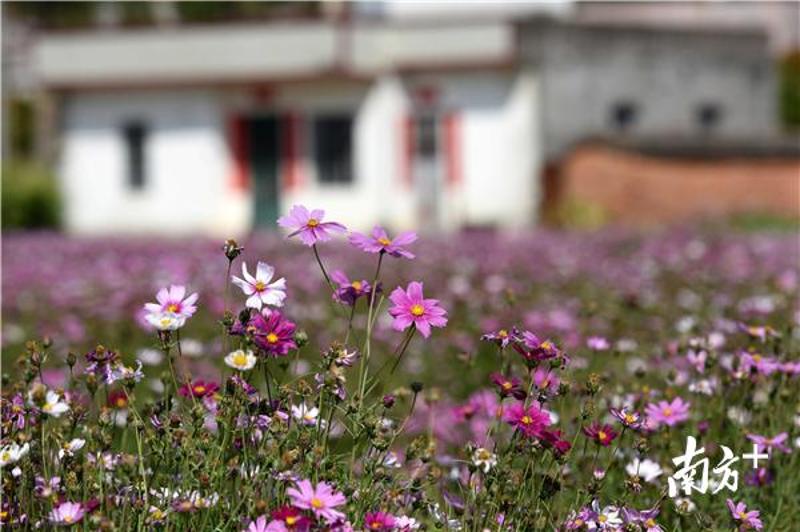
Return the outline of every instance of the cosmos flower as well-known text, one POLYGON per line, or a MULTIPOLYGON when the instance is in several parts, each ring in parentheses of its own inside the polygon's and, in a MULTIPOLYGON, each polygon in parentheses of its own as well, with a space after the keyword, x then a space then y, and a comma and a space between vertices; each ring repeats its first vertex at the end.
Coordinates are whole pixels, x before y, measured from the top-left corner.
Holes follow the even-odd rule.
POLYGON ((490 377, 492 382, 498 387, 498 393, 501 398, 512 396, 519 400, 523 400, 528 395, 522 387, 520 378, 514 377, 506 377, 499 373, 493 373, 490 377))
POLYGON ((58 452, 58 458, 62 459, 65 457, 73 457, 77 451, 83 448, 86 442, 84 439, 76 438, 62 445, 58 452))
POLYGON ((70 409, 69 404, 65 401, 62 400, 59 394, 52 390, 48 390, 45 395, 44 402, 40 405, 35 403, 32 392, 29 393, 29 403, 33 406, 39 408, 41 412, 54 417, 59 417, 70 409))
POLYGON ((64 526, 70 526, 81 521, 84 515, 83 504, 66 501, 55 507, 51 512, 49 518, 53 524, 64 526))
POLYGON ((734 503, 732 499, 727 499, 726 503, 730 511, 732 518, 741 530, 754 529, 758 530, 763 528, 763 524, 759 518, 760 512, 755 510, 751 511, 747 511, 747 507, 744 502, 734 503))
POLYGON ((739 371, 748 374, 754 373, 764 375, 769 375, 780 369, 780 363, 777 359, 752 352, 743 352, 739 353, 739 371))
POLYGON ((289 488, 286 492, 290 499, 293 505, 300 509, 306 510, 310 510, 316 517, 321 518, 330 523, 345 519, 345 515, 341 512, 334 509, 346 503, 346 498, 342 493, 335 491, 331 485, 325 482, 320 482, 313 487, 309 480, 299 480, 293 488, 289 488))
POLYGON ((645 410, 648 420, 648 425, 652 424, 653 428, 663 424, 669 426, 673 426, 688 419, 690 404, 679 397, 677 397, 670 402, 661 401, 656 404, 651 403, 647 405, 645 410))
POLYGON ((286 296, 286 282, 284 278, 271 282, 275 272, 275 268, 264 262, 258 261, 254 278, 248 271, 246 263, 242 262, 242 271, 243 279, 235 276, 231 276, 232 282, 241 288, 244 294, 248 297, 245 303, 246 307, 253 308, 259 310, 265 305, 281 307, 286 296))
MULTIPOLYGON (((319 410, 316 406, 309 407, 304 402, 303 404, 291 406, 292 416, 304 425, 314 426, 318 423, 319 410)), ((325 420, 320 420, 321 425, 324 429, 325 420)))
POLYGON ((480 447, 474 450, 472 454, 472 462, 476 467, 480 469, 485 473, 486 473, 497 464, 497 458, 495 454, 486 448, 480 447))
POLYGON ((787 431, 770 438, 762 435, 752 434, 747 434, 748 439, 757 445, 759 454, 765 450, 769 454, 771 454, 773 449, 777 449, 785 453, 790 453, 791 449, 785 444, 789 437, 787 431))
POLYGON ((273 520, 271 524, 275 524, 275 528, 268 531, 271 532, 280 530, 295 531, 305 531, 310 529, 312 522, 309 518, 303 515, 300 510, 291 506, 284 506, 272 512, 273 520), (282 528, 276 528, 279 524, 282 528))
POLYGON ((517 352, 522 356, 529 365, 534 365, 541 361, 555 358, 561 356, 560 350, 549 340, 542 341, 533 333, 529 331, 523 331, 516 339, 512 345, 517 352))
POLYGON ((660 512, 659 506, 648 509, 639 511, 631 508, 623 508, 622 513, 625 523, 628 524, 637 525, 637 530, 642 530, 645 532, 664 532, 664 529, 654 520, 660 512))
POLYGON ((149 313, 145 315, 145 320, 158 331, 174 331, 183 327, 186 322, 186 318, 178 315, 167 312, 159 312, 157 313, 149 313))
POLYGON ((246 350, 239 349, 228 354, 224 359, 227 366, 240 371, 246 371, 250 370, 255 366, 257 359, 251 350, 244 351, 246 350))
POLYGON ((414 254, 404 248, 418 239, 416 233, 409 231, 400 233, 393 239, 389 238, 387 232, 379 226, 375 226, 370 235, 365 235, 354 231, 349 238, 351 244, 368 253, 385 253, 397 258, 401 257, 409 259, 415 258, 414 254))
POLYGON ((282 227, 295 230, 287 236, 289 237, 298 236, 303 243, 308 246, 312 246, 319 241, 327 241, 331 239, 331 232, 346 232, 345 226, 336 222, 323 222, 324 214, 324 210, 317 209, 310 211, 305 207, 301 205, 295 205, 290 210, 288 215, 280 217, 277 221, 278 225, 282 227))
POLYGON ((516 337, 516 332, 513 328, 511 332, 506 329, 500 329, 497 331, 484 334, 481 336, 481 340, 495 343, 502 349, 506 348, 510 342, 516 337))
POLYGON ((198 294, 194 293, 184 298, 186 291, 186 287, 182 285, 172 285, 168 288, 163 288, 158 291, 156 295, 156 299, 159 303, 146 303, 144 306, 146 312, 153 315, 170 314, 183 319, 188 319, 196 312, 197 308, 195 304, 198 299, 198 294))
POLYGON ((607 447, 611 444, 618 434, 610 425, 601 425, 595 422, 587 427, 582 428, 585 435, 600 445, 607 447))
POLYGON ((336 270, 330 274, 330 279, 339 286, 335 291, 332 297, 340 303, 352 306, 360 298, 364 296, 370 297, 372 286, 365 280, 355 280, 351 281, 342 270, 336 270))
POLYGON ((14 442, 13 442, 0 449, 0 468, 7 466, 5 465, 16 463, 29 452, 29 444, 27 443, 21 446, 14 442))
POLYGON ((384 532, 394 530, 396 526, 396 520, 394 516, 388 513, 381 511, 377 511, 373 512, 369 512, 365 514, 364 522, 366 530, 384 532))
POLYGON ((588 338, 586 343, 588 348, 597 351, 604 351, 610 349, 610 343, 606 338, 598 336, 592 336, 588 338))
POLYGON ((648 458, 641 460, 636 456, 630 463, 626 465, 626 472, 631 476, 637 476, 646 482, 652 483, 663 474, 663 470, 659 464, 648 458))
POLYGON ((288 355, 289 351, 297 348, 294 338, 296 325, 283 317, 281 313, 277 311, 273 311, 266 317, 261 314, 257 314, 251 319, 246 328, 247 333, 261 350, 271 356, 283 356, 288 355))
POLYGON ((396 518, 395 525, 397 532, 408 532, 420 529, 421 525, 416 519, 410 517, 404 516, 400 516, 396 518))
POLYGON ((551 424, 551 419, 548 413, 539 408, 539 404, 535 402, 526 408, 523 403, 515 403, 505 408, 503 412, 503 419, 508 423, 530 437, 538 437, 543 429, 551 424))
POLYGON ((557 393, 560 385, 560 379, 558 375, 554 370, 543 367, 537 367, 532 376, 534 384, 539 391, 547 391, 549 394, 553 395, 557 393))
POLYGON ((423 284, 419 282, 411 282, 405 291, 400 286, 392 292, 389 297, 394 304, 388 311, 394 318, 392 327, 399 332, 406 329, 413 324, 426 339, 431 333, 431 327, 444 327, 447 323, 447 312, 439 305, 439 301, 435 299, 423 299, 423 284))
POLYGON ((630 411, 626 406, 620 409, 610 408, 609 411, 613 417, 620 421, 622 425, 628 428, 637 429, 642 426, 643 422, 639 413, 635 411, 630 411))
POLYGON ((208 396, 213 396, 219 389, 219 385, 210 381, 197 380, 190 384, 186 383, 181 386, 178 392, 181 396, 186 397, 192 395, 196 398, 202 398, 208 396))

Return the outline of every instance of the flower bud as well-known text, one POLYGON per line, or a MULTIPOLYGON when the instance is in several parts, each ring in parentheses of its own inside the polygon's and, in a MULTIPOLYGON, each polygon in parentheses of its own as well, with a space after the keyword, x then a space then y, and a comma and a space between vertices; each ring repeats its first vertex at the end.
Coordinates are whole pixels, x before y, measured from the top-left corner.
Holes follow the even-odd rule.
POLYGON ((240 246, 234 239, 228 239, 223 243, 222 249, 227 259, 232 262, 234 260, 241 254, 244 248, 240 246))

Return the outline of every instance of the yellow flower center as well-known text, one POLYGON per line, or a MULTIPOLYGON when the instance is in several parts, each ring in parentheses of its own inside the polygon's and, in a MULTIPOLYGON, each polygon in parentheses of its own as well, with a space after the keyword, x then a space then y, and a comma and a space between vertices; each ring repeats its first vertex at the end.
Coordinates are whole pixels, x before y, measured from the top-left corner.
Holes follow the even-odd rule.
POLYGON ((4 451, 0 456, 0 460, 1 458, 3 462, 7 462, 8 461, 11 459, 11 455, 8 451, 4 451))
POLYGON ((362 288, 362 283, 359 281, 353 281, 351 284, 352 288, 353 288, 358 291, 360 291, 362 288))
POLYGON ((603 431, 599 431, 598 434, 598 439, 601 441, 605 441, 608 437, 607 433, 603 431))
POLYGON ((631 414, 625 414, 624 419, 627 424, 631 424, 635 422, 635 419, 633 415, 631 414))
POLYGON ((385 237, 381 237, 383 238, 379 238, 378 241, 383 247, 388 246, 391 244, 391 240, 385 237))
POLYGON ((552 343, 550 341, 546 341, 542 343, 541 344, 541 348, 547 350, 548 350, 552 347, 552 343))
POLYGON ((756 354, 752 355, 752 357, 755 362, 758 363, 762 360, 762 356, 759 354, 756 354))
POLYGON ((194 387, 194 390, 196 394, 202 394, 206 392, 206 387, 202 385, 199 385, 194 387))
POLYGON ((167 309, 170 312, 175 313, 177 312, 179 308, 178 305, 173 303, 168 306, 167 309))
POLYGON ((525 415, 520 419, 521 423, 526 425, 532 423, 532 419, 530 416, 526 415, 525 415))
POLYGON ((645 521, 645 525, 649 528, 654 528, 656 525, 655 520, 652 518, 650 518, 645 521))
POLYGON ((276 334, 271 332, 272 333, 267 334, 266 338, 269 343, 277 343, 279 338, 278 337, 276 334))
POLYGON ((502 384, 502 387, 504 390, 508 390, 512 389, 513 385, 511 382, 510 382, 507 381, 502 384))
POLYGON ((42 408, 42 410, 46 412, 50 412, 53 410, 54 406, 54 405, 50 403, 46 403, 42 408))
POLYGON ((67 515, 63 517, 63 521, 66 523, 72 523, 73 521, 73 516, 69 515, 67 515))
POLYGON ((411 307, 410 311, 412 315, 418 317, 423 315, 424 313, 424 307, 419 304, 415 304, 411 307))
POLYGON ((742 511, 739 511, 738 514, 739 518, 742 519, 746 519, 747 515, 746 512, 742 511))
POLYGON ((248 360, 246 354, 243 352, 239 351, 234 355, 232 360, 234 365, 239 366, 243 366, 247 365, 248 360))
POLYGON ((127 405, 127 401, 124 397, 120 397, 116 399, 115 403, 118 409, 119 408, 123 408, 127 405))
POLYGON ((490 452, 486 449, 480 449, 477 454, 479 460, 489 460, 491 457, 490 452))
POLYGON ((287 524, 290 526, 294 525, 297 522, 298 518, 294 516, 288 516, 285 520, 286 524, 287 524))
POLYGON ((166 327, 170 325, 172 323, 172 319, 168 317, 165 317, 160 320, 160 323, 162 327, 166 327))
POLYGON ((605 523, 607 520, 608 519, 607 516, 603 515, 601 515, 598 517, 598 521, 601 523, 605 523))
POLYGON ((667 417, 668 417, 672 416, 673 412, 673 411, 671 408, 667 407, 662 410, 662 414, 667 417))
POLYGON ((502 338, 506 338, 508 336, 508 332, 504 329, 502 329, 498 332, 498 336, 502 338))
POLYGON ((323 502, 318 498, 314 496, 311 500, 311 506, 316 509, 320 509, 324 506, 323 502))
POLYGON ((259 292, 264 291, 266 287, 266 284, 262 281, 256 281, 255 285, 254 286, 256 291, 259 292))
POLYGON ((382 529, 382 523, 378 521, 374 521, 370 524, 370 528, 374 530, 379 530, 381 527, 382 529))
POLYGON ((307 222, 307 227, 312 228, 316 227, 318 226, 320 222, 316 219, 314 218, 310 218, 307 222))

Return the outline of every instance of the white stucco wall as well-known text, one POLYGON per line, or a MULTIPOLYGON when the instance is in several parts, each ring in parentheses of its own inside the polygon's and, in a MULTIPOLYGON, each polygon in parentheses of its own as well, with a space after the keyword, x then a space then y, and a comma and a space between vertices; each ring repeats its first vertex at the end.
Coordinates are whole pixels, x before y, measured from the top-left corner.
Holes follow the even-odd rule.
POLYGON ((218 235, 240 232, 249 222, 249 204, 245 196, 234 192, 225 182, 230 168, 223 121, 213 93, 203 91, 138 91, 140 92, 98 94, 84 93, 66 97, 62 111, 62 133, 60 173, 65 202, 65 222, 68 230, 83 233, 147 233, 180 234, 203 232, 218 235), (145 186, 137 191, 127 184, 126 154, 122 128, 125 123, 135 120, 147 125, 145 186))

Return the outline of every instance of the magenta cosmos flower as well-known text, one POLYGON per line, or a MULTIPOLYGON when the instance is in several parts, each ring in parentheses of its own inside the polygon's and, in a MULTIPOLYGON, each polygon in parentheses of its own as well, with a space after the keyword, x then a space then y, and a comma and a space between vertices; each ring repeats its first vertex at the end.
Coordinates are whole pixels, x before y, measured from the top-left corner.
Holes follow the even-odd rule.
POLYGON ((589 426, 582 429, 585 435, 600 445, 607 447, 611 444, 618 434, 610 425, 601 425, 595 422, 589 426))
POLYGON ((350 236, 349 239, 352 244, 362 250, 369 253, 385 253, 397 258, 401 257, 409 259, 413 259, 416 256, 403 247, 417 241, 417 234, 411 231, 399 233, 394 239, 390 239, 385 229, 375 225, 370 235, 365 235, 354 231, 350 236))
POLYGON ((287 494, 290 498, 293 505, 300 509, 309 510, 313 512, 316 517, 324 519, 329 524, 346 517, 343 513, 333 509, 346 503, 346 498, 342 493, 334 491, 333 487, 325 482, 320 482, 314 487, 309 480, 302 480, 297 482, 296 487, 287 489, 287 494))
POLYGON ((277 311, 273 311, 267 316, 260 314, 256 314, 250 321, 247 327, 247 331, 256 345, 263 351, 273 356, 285 356, 291 350, 297 348, 294 338, 296 327, 294 323, 284 318, 282 314, 277 311))
POLYGON ((365 516, 364 525, 367 530, 374 531, 382 531, 382 532, 394 530, 396 526, 396 520, 394 516, 385 512, 379 511, 374 512, 368 512, 365 516))
POLYGON ((727 499, 727 505, 733 519, 738 525, 741 530, 754 529, 759 530, 763 528, 763 524, 759 518, 760 512, 758 511, 747 511, 747 507, 743 502, 735 503, 732 499, 727 499))
POLYGON ((634 429, 638 429, 642 426, 643 422, 639 413, 628 409, 626 406, 621 409, 610 408, 609 411, 613 417, 614 417, 621 422, 623 426, 634 429))
POLYGON ((679 397, 677 397, 670 402, 661 401, 656 404, 651 403, 646 406, 645 412, 648 419, 648 423, 657 427, 662 424, 669 426, 673 426, 688 419, 690 404, 679 397))
POLYGON ((499 373, 493 373, 490 377, 491 381, 498 387, 498 393, 501 398, 512 396, 519 400, 524 400, 527 395, 526 391, 522 388, 522 384, 520 379, 516 377, 507 377, 499 373))
POLYGON ((523 403, 516 403, 505 408, 503 414, 503 419, 508 423, 521 431, 526 435, 532 437, 538 437, 546 427, 550 425, 551 421, 550 415, 546 412, 540 409, 539 404, 535 402, 526 408, 523 403))
POLYGON ((287 216, 280 217, 277 222, 279 226, 295 230, 287 237, 299 236, 302 242, 308 246, 312 246, 319 241, 327 241, 331 239, 331 232, 346 232, 345 226, 336 222, 323 222, 324 214, 324 210, 316 209, 310 211, 305 207, 301 205, 296 205, 292 207, 287 216))
POLYGON ((242 262, 242 269, 243 279, 233 276, 231 277, 233 283, 241 288, 244 293, 248 298, 246 301, 246 306, 260 310, 264 304, 278 307, 283 306, 283 302, 286 297, 286 282, 284 278, 271 282, 275 272, 274 268, 270 265, 264 262, 259 261, 257 265, 255 278, 248 273, 246 263, 242 262))
POLYGON ((82 504, 67 501, 60 504, 53 509, 50 514, 50 521, 55 524, 65 526, 70 526, 80 521, 84 515, 84 510, 82 504))
POLYGON ((429 337, 432 327, 444 327, 447 323, 447 312, 439 305, 439 301, 435 299, 423 299, 423 284, 419 282, 411 282, 405 291, 400 287, 396 288, 389 296, 394 305, 388 312, 394 317, 393 328, 398 331, 404 330, 413 324, 425 338, 429 337))
POLYGON ((340 303, 351 306, 354 305, 357 300, 363 296, 370 296, 372 288, 370 284, 365 280, 350 280, 343 271, 337 270, 331 273, 330 278, 339 286, 333 294, 333 298, 340 303))
POLYGON ((209 396, 213 396, 219 389, 219 385, 210 381, 197 380, 190 384, 186 383, 181 386, 178 392, 181 396, 186 397, 193 396, 196 398, 203 398, 209 396))

